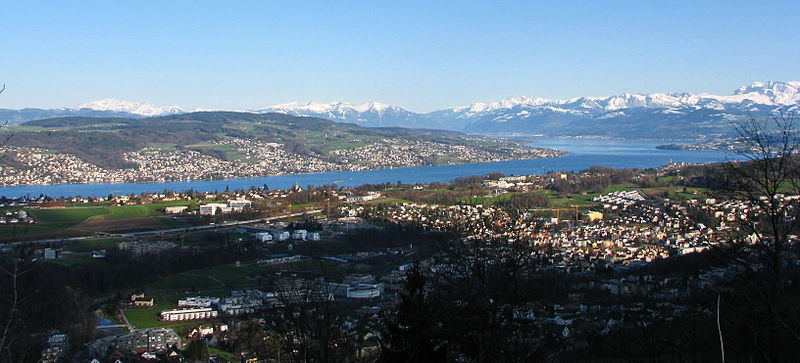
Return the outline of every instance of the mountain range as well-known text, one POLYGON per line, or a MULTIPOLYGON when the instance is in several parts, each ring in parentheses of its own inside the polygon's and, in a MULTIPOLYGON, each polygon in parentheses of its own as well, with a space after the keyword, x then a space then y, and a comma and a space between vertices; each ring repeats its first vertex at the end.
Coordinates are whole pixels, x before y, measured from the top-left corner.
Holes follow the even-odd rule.
MULTIPOLYGON (((731 124, 751 117, 765 118, 779 111, 793 111, 800 107, 800 82, 756 82, 733 91, 732 95, 672 93, 626 94, 607 97, 583 97, 568 99, 549 99, 529 97, 515 97, 489 103, 477 103, 467 106, 453 107, 426 113, 417 113, 399 107, 376 102, 353 104, 341 102, 293 102, 248 111, 258 113, 281 113, 298 116, 309 116, 373 127, 398 126, 402 127, 442 129, 485 134, 515 134, 559 136, 595 136, 641 138, 698 138, 730 135, 733 131, 731 124)), ((8 120, 11 125, 29 120, 63 116, 102 116, 135 117, 176 114, 186 112, 178 106, 159 107, 148 104, 106 99, 68 108, 50 110, 36 109, 10 110, 0 109, 0 120, 8 120)))

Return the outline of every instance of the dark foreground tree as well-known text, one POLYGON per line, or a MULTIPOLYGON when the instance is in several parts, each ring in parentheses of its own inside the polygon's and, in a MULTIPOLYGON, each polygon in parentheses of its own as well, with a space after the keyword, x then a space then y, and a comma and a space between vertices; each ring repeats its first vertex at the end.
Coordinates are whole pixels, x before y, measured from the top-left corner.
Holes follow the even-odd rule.
POLYGON ((764 121, 752 119, 738 127, 739 141, 736 151, 745 161, 732 161, 724 164, 724 190, 719 193, 719 198, 741 202, 739 210, 731 215, 731 230, 717 250, 739 270, 736 276, 728 285, 729 289, 722 299, 722 321, 730 323, 722 325, 720 335, 728 328, 728 333, 736 344, 725 344, 732 350, 739 350, 752 358, 768 361, 790 360, 800 342, 800 322, 798 304, 799 295, 794 290, 798 256, 795 236, 800 230, 800 205, 794 196, 800 195, 800 163, 798 157, 800 142, 793 115, 781 114, 764 121))

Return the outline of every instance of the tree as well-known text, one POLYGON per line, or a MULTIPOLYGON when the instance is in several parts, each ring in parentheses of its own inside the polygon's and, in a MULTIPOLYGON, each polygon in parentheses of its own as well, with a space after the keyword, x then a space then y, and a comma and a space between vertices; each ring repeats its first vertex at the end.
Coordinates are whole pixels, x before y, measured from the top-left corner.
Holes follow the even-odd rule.
POLYGON ((787 198, 783 195, 800 195, 800 161, 797 154, 800 149, 800 142, 793 115, 781 113, 766 120, 752 119, 736 127, 740 138, 735 151, 746 161, 731 161, 724 164, 724 190, 718 193, 718 197, 742 202, 742 210, 735 214, 734 227, 728 235, 728 242, 716 249, 742 272, 730 285, 732 298, 740 306, 749 306, 743 314, 735 313, 738 320, 734 324, 739 329, 750 332, 754 349, 763 360, 774 361, 790 359, 783 355, 788 347, 797 345, 800 341, 800 320, 794 298, 789 292, 791 274, 796 272, 797 252, 792 243, 792 235, 800 230, 800 205, 797 200, 787 198))
POLYGON ((187 359, 193 362, 207 362, 209 358, 209 354, 208 347, 205 342, 201 339, 195 339, 190 342, 187 347, 186 352, 187 359))
POLYGON ((20 287, 20 277, 29 270, 21 270, 18 262, 15 260, 10 269, 0 268, 0 272, 4 274, 1 276, 4 281, 0 282, 0 293, 3 297, 3 304, 6 308, 0 311, 0 338, 0 360, 5 360, 11 356, 11 348, 17 335, 17 328, 22 322, 18 312, 23 299, 20 287))
POLYGON ((271 341, 264 340, 263 346, 279 347, 287 360, 298 362, 351 362, 370 361, 369 357, 361 357, 360 350, 367 335, 365 319, 350 320, 347 315, 347 307, 333 302, 332 288, 322 279, 299 276, 275 276, 267 278, 272 282, 268 289, 274 292, 276 301, 272 302, 273 306, 265 310, 264 316, 271 341))
POLYGON ((403 291, 401 295, 396 314, 386 317, 384 322, 386 331, 385 342, 381 357, 381 362, 436 362, 446 360, 446 354, 444 338, 438 330, 436 324, 437 313, 434 309, 438 306, 426 298, 426 288, 429 284, 418 263, 415 263, 407 272, 403 291))

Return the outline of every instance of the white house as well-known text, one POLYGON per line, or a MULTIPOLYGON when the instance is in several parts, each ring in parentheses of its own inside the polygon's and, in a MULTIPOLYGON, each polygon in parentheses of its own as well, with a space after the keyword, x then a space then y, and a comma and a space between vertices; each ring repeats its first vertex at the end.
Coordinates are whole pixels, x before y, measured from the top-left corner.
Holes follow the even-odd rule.
POLYGON ((200 215, 214 215, 220 213, 225 213, 230 211, 230 208, 226 204, 216 203, 209 203, 211 204, 200 205, 200 215))
POLYGON ((273 235, 269 232, 258 232, 260 233, 255 233, 254 236, 258 241, 263 242, 273 241, 273 235))
POLYGON ((165 214, 179 214, 185 212, 188 208, 188 206, 171 206, 165 208, 165 214))
POLYGON ((278 241, 283 241, 287 240, 291 237, 290 236, 289 232, 285 231, 277 230, 270 231, 271 235, 272 233, 273 240, 278 241))

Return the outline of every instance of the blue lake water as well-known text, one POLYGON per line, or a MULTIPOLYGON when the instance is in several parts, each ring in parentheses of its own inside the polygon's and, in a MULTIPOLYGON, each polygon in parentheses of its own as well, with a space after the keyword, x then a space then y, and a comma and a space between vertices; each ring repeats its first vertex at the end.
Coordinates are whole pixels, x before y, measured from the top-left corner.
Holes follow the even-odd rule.
POLYGON ((725 161, 736 157, 728 152, 712 151, 658 150, 656 146, 668 143, 685 143, 677 141, 621 140, 560 138, 540 138, 531 143, 532 146, 551 148, 569 152, 566 156, 560 158, 481 163, 428 167, 412 167, 383 170, 336 172, 233 179, 151 183, 110 183, 68 184, 0 187, 0 195, 8 197, 37 196, 41 194, 57 197, 62 196, 104 196, 110 194, 121 195, 133 193, 194 190, 203 192, 243 189, 267 185, 272 189, 286 189, 296 183, 304 187, 308 185, 336 184, 346 186, 391 182, 414 183, 447 182, 459 177, 499 172, 508 175, 542 174, 551 171, 579 171, 595 165, 616 168, 645 168, 662 166, 670 162, 682 162, 697 163, 725 161))

